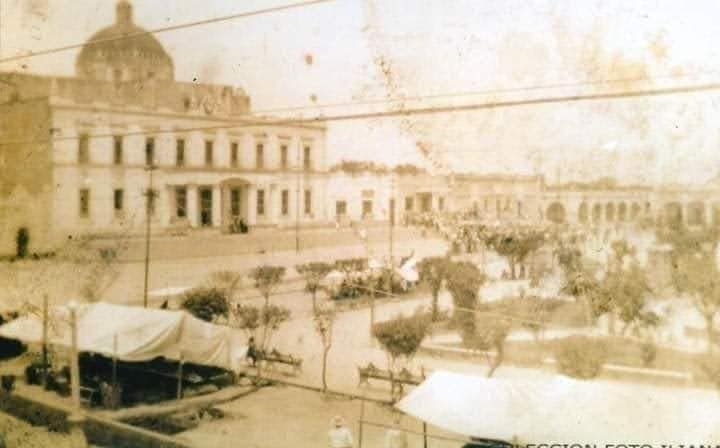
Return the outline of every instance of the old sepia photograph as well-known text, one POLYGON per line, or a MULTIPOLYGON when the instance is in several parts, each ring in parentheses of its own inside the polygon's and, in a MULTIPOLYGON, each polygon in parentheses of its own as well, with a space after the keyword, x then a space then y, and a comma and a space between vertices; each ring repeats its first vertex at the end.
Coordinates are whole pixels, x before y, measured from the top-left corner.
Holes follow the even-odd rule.
POLYGON ((720 1, 709 0, 0 0, 0 448, 720 448, 720 1))

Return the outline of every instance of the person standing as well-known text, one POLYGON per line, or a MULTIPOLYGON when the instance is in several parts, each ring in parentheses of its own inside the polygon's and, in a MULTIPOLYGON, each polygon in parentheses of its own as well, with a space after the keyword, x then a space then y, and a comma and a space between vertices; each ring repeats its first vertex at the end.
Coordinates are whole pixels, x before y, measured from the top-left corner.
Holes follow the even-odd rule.
POLYGON ((329 441, 329 448, 353 448, 353 440, 351 432, 345 425, 342 417, 337 416, 332 419, 332 428, 328 431, 329 441))
POLYGON ((253 367, 256 366, 258 356, 257 349, 255 343, 254 337, 250 337, 248 342, 248 346, 246 356, 246 358, 250 360, 253 367))

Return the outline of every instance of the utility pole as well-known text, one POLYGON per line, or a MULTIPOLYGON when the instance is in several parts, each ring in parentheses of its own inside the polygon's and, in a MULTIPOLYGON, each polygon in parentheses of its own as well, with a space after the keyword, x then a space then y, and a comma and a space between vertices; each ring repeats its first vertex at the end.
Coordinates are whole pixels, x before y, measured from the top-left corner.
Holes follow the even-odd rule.
POLYGON ((300 253, 300 228, 300 208, 301 204, 300 197, 300 177, 302 168, 301 159, 301 153, 304 149, 304 147, 301 143, 301 148, 299 148, 297 152, 296 163, 297 168, 296 177, 296 209, 295 232, 295 243, 296 253, 300 253))
POLYGON ((153 171, 158 168, 155 164, 150 164, 145 167, 145 170, 149 172, 149 183, 148 188, 145 194, 146 198, 146 232, 145 237, 146 241, 145 248, 144 284, 143 304, 146 309, 148 306, 148 287, 149 275, 150 253, 151 220, 155 205, 155 193, 153 187, 153 171))
POLYGON ((388 212, 389 224, 389 252, 388 269, 387 288, 388 294, 392 294, 392 281, 394 273, 394 235, 395 207, 395 172, 392 171, 390 181, 391 181, 390 196, 388 206, 389 214, 388 212))

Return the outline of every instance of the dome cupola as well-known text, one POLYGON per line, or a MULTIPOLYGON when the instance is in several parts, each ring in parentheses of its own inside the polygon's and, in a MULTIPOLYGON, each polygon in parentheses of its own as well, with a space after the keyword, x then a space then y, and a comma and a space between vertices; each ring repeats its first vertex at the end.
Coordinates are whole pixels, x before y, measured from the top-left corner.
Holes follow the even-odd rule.
POLYGON ((174 66, 171 58, 157 39, 133 23, 133 9, 131 3, 126 0, 119 0, 116 6, 116 20, 114 24, 95 33, 82 48, 76 60, 76 72, 79 77, 88 79, 108 81, 127 81, 157 79, 162 80, 174 80, 174 66))

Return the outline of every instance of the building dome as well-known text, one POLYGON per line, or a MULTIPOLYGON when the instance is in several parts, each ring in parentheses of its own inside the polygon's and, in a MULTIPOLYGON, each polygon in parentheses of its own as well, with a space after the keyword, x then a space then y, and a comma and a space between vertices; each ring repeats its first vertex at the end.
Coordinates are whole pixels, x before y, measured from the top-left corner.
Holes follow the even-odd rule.
POLYGON ((101 30, 92 36, 83 47, 76 61, 76 69, 78 77, 97 80, 112 81, 125 81, 155 79, 164 80, 174 80, 174 66, 171 58, 157 39, 151 34, 135 34, 147 32, 133 23, 132 6, 127 0, 120 0, 116 7, 116 23, 101 30), (137 35, 124 39, 116 39, 128 35, 137 35))

